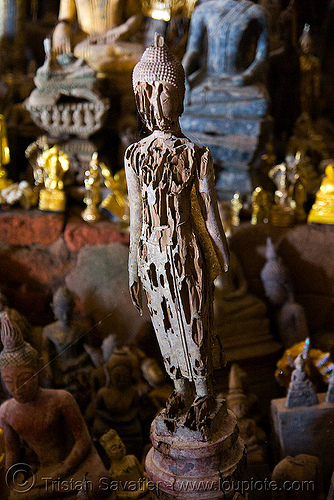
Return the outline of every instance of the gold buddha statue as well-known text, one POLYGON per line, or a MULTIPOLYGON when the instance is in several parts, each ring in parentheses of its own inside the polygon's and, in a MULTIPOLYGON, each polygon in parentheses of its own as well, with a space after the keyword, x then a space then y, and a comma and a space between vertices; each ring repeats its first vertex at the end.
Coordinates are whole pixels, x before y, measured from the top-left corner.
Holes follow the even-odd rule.
POLYGON ((97 2, 93 0, 60 0, 59 20, 53 34, 53 55, 68 54, 73 53, 75 57, 84 59, 93 69, 103 75, 117 72, 131 71, 140 58, 144 48, 141 44, 130 42, 131 37, 139 30, 143 18, 140 0, 107 0, 103 2, 97 2), (72 29, 77 21, 79 29, 76 33, 72 33, 72 29))
POLYGON ((97 207, 101 200, 100 196, 101 178, 100 168, 98 160, 98 153, 94 152, 90 164, 90 168, 85 173, 84 185, 86 190, 86 194, 84 200, 85 205, 86 203, 86 209, 82 213, 82 217, 85 221, 89 222, 99 220, 101 217, 100 213, 97 207))
POLYGON ((325 176, 317 193, 315 202, 313 205, 308 217, 308 222, 311 223, 334 224, 334 164, 329 164, 326 168, 325 172, 325 176))
POLYGON ((40 190, 39 208, 40 210, 47 211, 64 212, 66 205, 66 199, 63 187, 63 181, 62 179, 65 173, 69 168, 69 160, 68 155, 58 149, 57 146, 51 148, 44 151, 39 158, 39 165, 43 168, 46 178, 44 182, 44 189, 40 190))
POLYGON ((269 171, 269 178, 273 181, 276 186, 275 197, 275 202, 271 209, 271 224, 278 227, 288 227, 292 225, 294 221, 294 210, 290 206, 287 174, 288 170, 285 162, 277 165, 269 171))
POLYGON ((7 134, 6 124, 4 116, 0 113, 0 135, 1 139, 0 152, 1 155, 0 160, 0 190, 4 189, 11 185, 14 182, 8 178, 7 171, 4 166, 10 163, 10 153, 8 145, 7 134))
POLYGON ((271 204, 270 193, 266 191, 260 186, 259 186, 254 189, 251 197, 252 203, 252 209, 251 224, 255 225, 259 223, 265 223, 269 222, 270 216, 271 204))
POLYGON ((130 221, 129 216, 129 205, 127 193, 127 186, 125 172, 124 168, 118 171, 113 176, 105 164, 101 164, 102 174, 104 178, 104 184, 111 192, 102 202, 100 206, 101 210, 107 213, 109 217, 114 215, 125 227, 129 226, 130 221))
POLYGON ((243 207, 243 204, 242 204, 240 192, 236 191, 238 192, 235 192, 232 198, 230 203, 231 207, 231 222, 233 227, 238 227, 240 224, 240 212, 243 207))

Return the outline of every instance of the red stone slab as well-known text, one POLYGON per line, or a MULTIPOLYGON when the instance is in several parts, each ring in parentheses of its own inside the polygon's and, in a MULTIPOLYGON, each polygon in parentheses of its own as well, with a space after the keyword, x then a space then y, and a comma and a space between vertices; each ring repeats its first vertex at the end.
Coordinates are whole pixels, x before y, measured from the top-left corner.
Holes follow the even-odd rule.
POLYGON ((79 251, 83 246, 92 245, 106 244, 115 242, 119 242, 125 244, 129 243, 129 232, 120 232, 118 223, 115 223, 105 219, 98 221, 89 223, 84 221, 79 215, 72 215, 69 219, 64 232, 64 238, 69 249, 74 252, 79 251))
POLYGON ((56 241, 62 233, 64 225, 64 214, 44 212, 37 210, 25 211, 17 209, 8 211, 0 212, 0 245, 27 246, 35 244, 48 245, 56 241))

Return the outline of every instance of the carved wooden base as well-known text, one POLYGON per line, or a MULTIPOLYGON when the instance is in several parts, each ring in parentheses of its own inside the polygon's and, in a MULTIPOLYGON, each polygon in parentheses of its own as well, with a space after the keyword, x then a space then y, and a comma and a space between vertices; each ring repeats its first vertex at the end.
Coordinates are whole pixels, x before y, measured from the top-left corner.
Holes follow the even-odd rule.
POLYGON ((155 487, 152 495, 154 499, 165 500, 198 498, 210 500, 219 499, 233 499, 242 498, 234 489, 243 472, 246 455, 245 445, 238 435, 238 429, 235 415, 226 409, 225 402, 219 402, 219 408, 214 417, 211 428, 212 434, 208 441, 206 435, 201 437, 200 433, 191 431, 182 425, 182 418, 177 421, 173 432, 168 430, 169 423, 164 410, 154 420, 151 427, 151 439, 153 446, 146 458, 146 468, 148 479, 154 483, 155 487))

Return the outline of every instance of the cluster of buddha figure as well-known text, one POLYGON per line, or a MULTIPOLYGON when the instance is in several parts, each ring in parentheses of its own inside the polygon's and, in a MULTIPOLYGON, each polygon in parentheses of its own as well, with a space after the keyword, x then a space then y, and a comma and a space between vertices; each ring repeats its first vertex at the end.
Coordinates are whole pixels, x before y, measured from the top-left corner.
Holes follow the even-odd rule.
MULTIPOLYGON (((66 285, 53 290, 51 307, 55 320, 37 330, 19 313, 8 306, 5 295, 0 292, 1 343, 0 368, 4 389, 0 418, 5 444, 3 457, 0 431, 0 486, 2 460, 12 475, 7 476, 8 499, 22 498, 15 486, 15 466, 23 460, 27 467, 22 481, 33 481, 23 497, 29 500, 52 498, 150 498, 146 480, 199 473, 233 482, 242 475, 247 447, 250 471, 267 464, 266 434, 252 415, 252 401, 243 388, 241 368, 231 365, 228 394, 218 394, 215 377, 223 385, 223 369, 227 362, 275 356, 282 347, 288 349, 278 367, 287 388, 286 409, 318 405, 319 400, 308 372, 313 359, 305 311, 296 298, 289 270, 278 253, 279 246, 268 237, 265 253, 266 261, 258 277, 263 299, 251 292, 240 253, 229 250, 227 237, 241 231, 246 216, 252 225, 266 223, 285 228, 295 223, 334 224, 334 167, 327 147, 315 124, 320 108, 320 62, 313 54, 310 25, 305 25, 297 47, 294 0, 283 13, 275 2, 240 0, 211 0, 200 3, 186 21, 175 56, 158 32, 146 50, 143 8, 139 0, 102 1, 61 0, 58 21, 51 36, 44 41, 45 63, 36 71, 35 86, 25 104, 35 123, 50 134, 31 143, 26 153, 32 166, 32 185, 12 182, 7 171, 10 159, 4 118, 0 114, 0 205, 7 209, 11 205, 62 213, 79 200, 83 227, 106 218, 121 221, 121 229, 130 231, 128 270, 129 297, 140 315, 148 314, 150 320, 133 340, 122 345, 112 330, 105 338, 76 309, 76 298, 66 285), (108 165, 98 139, 109 133, 119 148, 108 165), (228 203, 225 228, 218 197, 228 203), (71 479, 81 486, 70 492, 66 486, 71 479), (140 462, 145 446, 147 476, 140 462), (146 130, 145 134, 134 112, 134 104, 146 130), (74 140, 82 141, 75 154, 71 149, 74 140), (76 160, 80 171, 76 180, 73 166, 76 160), (89 141, 88 137, 98 132, 102 135, 89 141), (113 480, 119 487, 107 488, 113 480)), ((319 358, 328 386, 326 404, 334 402, 334 371, 326 352, 319 358)), ((273 474, 285 474, 286 462, 316 474, 318 465, 303 456, 288 458, 273 474)), ((169 494, 159 485, 154 498, 188 498, 169 494)), ((172 13, 176 2, 161 6, 172 13)), ((226 498, 241 500, 242 496, 235 492, 226 498)))
MULTIPOLYGON (((0 356, 0 371, 6 389, 11 397, 0 406, 0 425, 4 432, 6 451, 6 469, 20 462, 20 439, 24 440, 30 450, 36 454, 36 458, 31 458, 27 472, 34 471, 34 484, 30 491, 25 492, 25 498, 55 498, 55 491, 46 487, 45 480, 50 477, 50 481, 59 479, 59 489, 56 493, 56 497, 76 498, 77 491, 68 491, 65 486, 67 478, 82 482, 85 474, 89 471, 89 479, 94 491, 91 498, 114 498, 102 490, 98 484, 101 477, 109 477, 94 447, 76 401, 68 391, 53 389, 46 389, 40 386, 41 366, 40 354, 24 340, 18 327, 10 321, 8 314, 4 313, 1 323, 1 339, 3 346, 0 356)), ((9 498, 21 498, 21 492, 15 492, 15 481, 9 498)), ((11 480, 8 478, 8 486, 11 487, 11 480)))

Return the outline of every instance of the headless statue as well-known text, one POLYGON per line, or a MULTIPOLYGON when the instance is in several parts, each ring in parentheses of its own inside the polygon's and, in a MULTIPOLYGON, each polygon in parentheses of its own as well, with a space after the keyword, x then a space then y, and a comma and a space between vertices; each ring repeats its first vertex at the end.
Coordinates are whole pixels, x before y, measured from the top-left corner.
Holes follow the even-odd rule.
POLYGON ((233 99, 231 92, 232 88, 251 85, 260 81, 264 70, 267 53, 267 31, 265 13, 261 7, 247 0, 216 0, 203 3, 193 13, 187 50, 183 63, 188 83, 195 89, 190 92, 191 103, 198 100, 203 102, 203 91, 206 100, 211 101, 220 100, 219 95, 224 93, 225 87, 225 99, 233 99), (203 46, 206 35, 208 46, 206 57, 206 64, 203 64, 203 46))
POLYGON ((228 266, 228 254, 227 243, 219 215, 214 183, 212 158, 208 149, 190 142, 181 132, 179 118, 183 111, 184 83, 184 70, 165 45, 162 37, 158 34, 154 44, 148 48, 134 70, 133 83, 137 106, 144 122, 151 134, 137 143, 132 144, 125 153, 125 167, 128 186, 130 210, 130 236, 129 283, 131 296, 135 306, 141 312, 141 292, 145 292, 151 317, 167 371, 174 383, 175 390, 167 405, 169 417, 174 418, 191 398, 188 382, 194 383, 196 397, 188 413, 190 421, 198 423, 215 404, 211 384, 212 307, 213 303, 212 289, 213 281, 228 266))

